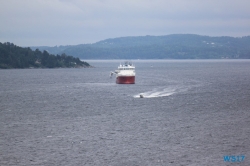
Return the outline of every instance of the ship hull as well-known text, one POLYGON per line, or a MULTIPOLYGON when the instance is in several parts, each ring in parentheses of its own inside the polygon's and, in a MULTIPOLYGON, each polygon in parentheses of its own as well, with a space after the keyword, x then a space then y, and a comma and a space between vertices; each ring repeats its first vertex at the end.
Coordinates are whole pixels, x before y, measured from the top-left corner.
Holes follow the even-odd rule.
POLYGON ((117 76, 116 79, 116 83, 119 84, 135 84, 135 76, 117 76))

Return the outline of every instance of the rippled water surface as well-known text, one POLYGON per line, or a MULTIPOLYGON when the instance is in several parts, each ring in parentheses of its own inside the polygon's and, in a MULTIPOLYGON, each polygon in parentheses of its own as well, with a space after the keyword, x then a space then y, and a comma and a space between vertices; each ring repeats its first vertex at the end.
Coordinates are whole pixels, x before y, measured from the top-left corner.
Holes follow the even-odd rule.
POLYGON ((166 60, 162 61, 152 60, 137 60, 133 61, 136 67, 136 85, 125 85, 115 84, 115 78, 109 78, 109 72, 115 70, 121 61, 103 61, 88 61, 96 68, 78 69, 22 69, 0 70, 0 165, 75 165, 126 166, 186 165, 232 165, 225 162, 223 156, 228 155, 245 155, 245 160, 240 163, 233 163, 240 165, 250 165, 250 60, 244 60, 166 60), (143 94, 144 98, 139 98, 139 94, 143 94))

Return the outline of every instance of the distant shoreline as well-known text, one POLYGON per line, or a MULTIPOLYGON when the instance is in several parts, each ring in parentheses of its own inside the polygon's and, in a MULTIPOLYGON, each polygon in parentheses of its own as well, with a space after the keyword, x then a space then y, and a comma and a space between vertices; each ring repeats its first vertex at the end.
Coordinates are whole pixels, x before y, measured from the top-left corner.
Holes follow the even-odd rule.
POLYGON ((7 42, 5 43, 0 43, 0 68, 4 69, 19 68, 17 69, 28 68, 82 68, 91 67, 91 65, 84 61, 82 61, 78 58, 64 54, 64 53, 60 55, 58 54, 56 55, 50 54, 46 51, 41 52, 39 49, 34 50, 34 51, 29 48, 24 48, 17 46, 12 43, 7 42))
POLYGON ((51 47, 47 46, 43 46, 31 47, 34 51, 36 49, 45 50, 53 54, 58 54, 65 53, 68 55, 72 55, 81 59, 250 59, 250 36, 239 37, 235 37, 223 36, 219 37, 205 36, 193 34, 171 34, 173 35, 155 36, 144 36, 122 37, 108 39, 104 40, 91 44, 87 44, 71 45, 51 47))

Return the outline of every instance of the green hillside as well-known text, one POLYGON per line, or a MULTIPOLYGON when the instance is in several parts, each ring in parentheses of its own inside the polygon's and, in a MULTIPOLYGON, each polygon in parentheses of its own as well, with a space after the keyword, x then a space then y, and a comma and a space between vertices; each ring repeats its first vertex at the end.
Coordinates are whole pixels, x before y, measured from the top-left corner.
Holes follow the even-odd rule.
POLYGON ((124 37, 104 40, 93 44, 84 44, 72 46, 46 47, 32 47, 32 49, 38 48, 42 50, 46 50, 51 53, 58 54, 66 53, 66 54, 81 58, 82 59, 217 59, 226 58, 235 59, 250 58, 250 36, 236 38, 234 37, 214 37, 185 34, 187 35, 177 34, 176 35, 158 36, 124 37))
POLYGON ((72 56, 67 56, 66 54, 56 55, 57 56, 48 53, 47 51, 40 52, 37 48, 34 52, 29 48, 24 48, 17 46, 12 43, 7 42, 5 43, 0 43, 0 68, 47 68, 68 67, 87 67, 91 66, 86 62, 82 62, 79 58, 76 58, 72 56))

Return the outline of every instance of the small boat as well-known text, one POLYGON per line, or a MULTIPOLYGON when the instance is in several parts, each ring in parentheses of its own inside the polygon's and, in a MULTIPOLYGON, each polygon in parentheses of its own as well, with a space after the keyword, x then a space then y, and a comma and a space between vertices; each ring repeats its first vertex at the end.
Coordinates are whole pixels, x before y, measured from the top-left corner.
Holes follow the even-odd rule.
POLYGON ((116 74, 116 83, 119 84, 135 84, 135 66, 130 62, 125 62, 125 64, 123 65, 120 64, 118 67, 118 70, 115 70, 115 72, 111 72, 110 75, 111 78, 113 74, 116 74))

